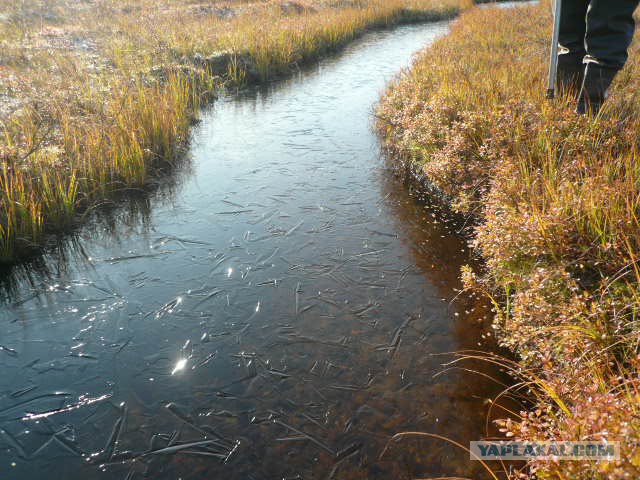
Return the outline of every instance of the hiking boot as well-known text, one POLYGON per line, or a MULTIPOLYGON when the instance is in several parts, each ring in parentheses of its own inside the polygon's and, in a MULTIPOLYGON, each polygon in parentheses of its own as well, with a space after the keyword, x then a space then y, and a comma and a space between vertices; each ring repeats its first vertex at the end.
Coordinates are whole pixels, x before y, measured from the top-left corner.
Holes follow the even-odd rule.
POLYGON ((569 53, 567 54, 559 54, 558 59, 557 86, 562 93, 570 92, 573 96, 576 101, 583 81, 585 68, 583 62, 583 55, 577 55, 569 53))
POLYGON ((590 113, 596 115, 600 110, 608 95, 609 88, 615 77, 619 69, 604 67, 594 63, 587 63, 585 71, 584 78, 578 100, 577 113, 582 114, 590 113))

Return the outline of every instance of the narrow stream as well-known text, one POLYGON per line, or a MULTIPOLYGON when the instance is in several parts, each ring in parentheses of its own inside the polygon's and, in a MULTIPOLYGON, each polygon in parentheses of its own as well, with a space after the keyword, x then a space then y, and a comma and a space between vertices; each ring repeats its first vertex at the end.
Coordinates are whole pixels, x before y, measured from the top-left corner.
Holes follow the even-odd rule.
MULTIPOLYGON (((502 389, 479 375, 460 370, 443 371, 447 352, 480 347, 490 314, 484 302, 457 294, 459 267, 470 260, 464 243, 434 218, 429 206, 415 200, 387 169, 372 127, 372 109, 386 83, 426 44, 446 32, 449 24, 439 23, 371 33, 339 55, 287 81, 216 102, 193 131, 188 165, 139 209, 120 209, 112 222, 103 220, 81 230, 63 250, 11 274, 0 311, 0 362, 0 478, 5 479, 364 479, 402 479, 454 476, 483 478, 478 463, 470 461, 467 453, 438 440, 423 438, 396 443, 380 456, 393 434, 409 430, 440 434, 465 444, 484 435, 487 401, 502 389)), ((481 365, 466 366, 500 377, 481 365)))

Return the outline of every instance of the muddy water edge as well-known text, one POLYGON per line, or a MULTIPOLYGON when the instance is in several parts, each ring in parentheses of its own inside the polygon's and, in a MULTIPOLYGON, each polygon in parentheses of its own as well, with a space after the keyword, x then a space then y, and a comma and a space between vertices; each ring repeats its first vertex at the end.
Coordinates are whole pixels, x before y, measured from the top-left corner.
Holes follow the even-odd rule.
MULTIPOLYGON (((416 199, 388 170, 372 127, 372 108, 388 80, 411 61, 412 54, 448 30, 445 22, 371 33, 340 54, 292 78, 217 101, 192 133, 188 162, 152 195, 131 200, 128 206, 98 217, 61 246, 38 260, 3 275, 0 348, 0 477, 10 479, 62 478, 67 479, 406 479, 448 475, 483 479, 486 473, 462 451, 433 439, 406 439, 383 452, 392 435, 407 430, 439 434, 463 443, 484 437, 488 402, 505 387, 464 369, 442 371, 451 351, 490 347, 490 309, 484 300, 459 294, 459 267, 472 261, 466 245, 425 201, 416 199)), ((482 363, 464 365, 504 382, 504 375, 482 363)))

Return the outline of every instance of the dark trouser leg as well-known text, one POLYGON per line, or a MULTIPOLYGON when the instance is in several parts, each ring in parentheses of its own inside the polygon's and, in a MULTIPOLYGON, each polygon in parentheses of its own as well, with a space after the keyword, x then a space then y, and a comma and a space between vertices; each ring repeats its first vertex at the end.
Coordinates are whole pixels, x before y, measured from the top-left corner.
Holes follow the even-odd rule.
POLYGON ((628 58, 627 51, 631 43, 635 29, 633 14, 638 5, 640 0, 591 0, 587 14, 586 47, 587 54, 584 60, 587 64, 578 109, 581 114, 590 110, 594 113, 598 112, 606 98, 608 90, 616 74, 625 64, 628 58))
POLYGON ((563 0, 560 22, 560 35, 559 42, 561 47, 561 51, 558 60, 558 87, 565 91, 570 89, 577 93, 582 83, 584 69, 583 60, 587 53, 585 45, 586 27, 586 20, 589 4, 589 0, 563 0))
POLYGON ((627 51, 633 38, 635 27, 633 16, 635 10, 640 2, 639 0, 591 0, 587 13, 586 44, 587 55, 586 62, 595 63, 600 66, 620 70, 625 64, 628 58, 627 51))

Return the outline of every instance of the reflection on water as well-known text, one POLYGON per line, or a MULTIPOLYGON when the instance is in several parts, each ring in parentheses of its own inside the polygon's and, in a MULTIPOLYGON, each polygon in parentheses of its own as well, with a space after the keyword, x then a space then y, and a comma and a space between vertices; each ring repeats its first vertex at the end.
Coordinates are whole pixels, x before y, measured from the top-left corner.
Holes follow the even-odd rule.
MULTIPOLYGON (((453 475, 482 478, 477 466, 464 453, 435 440, 405 440, 381 454, 392 434, 410 429, 440 434, 464 443, 483 436, 487 402, 502 388, 462 369, 436 376, 450 351, 477 347, 486 328, 487 306, 480 300, 457 294, 459 266, 469 261, 466 246, 386 172, 371 125, 371 109, 387 80, 409 61, 412 53, 446 30, 446 23, 371 34, 339 56, 289 81, 217 102, 194 132, 190 154, 192 170, 168 195, 162 189, 126 220, 93 222, 57 253, 7 276, 0 345, 3 373, 0 382, 0 474, 1 478, 130 479, 334 479, 403 479, 453 475)), ((499 378, 482 365, 467 365, 499 378)))

